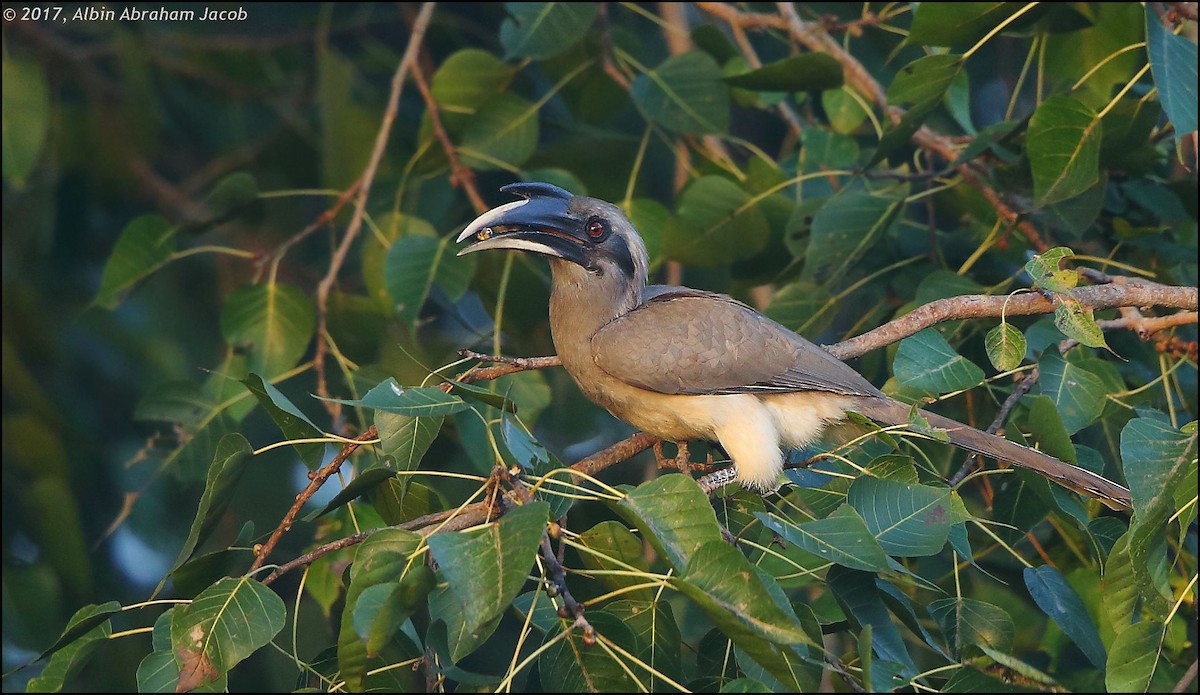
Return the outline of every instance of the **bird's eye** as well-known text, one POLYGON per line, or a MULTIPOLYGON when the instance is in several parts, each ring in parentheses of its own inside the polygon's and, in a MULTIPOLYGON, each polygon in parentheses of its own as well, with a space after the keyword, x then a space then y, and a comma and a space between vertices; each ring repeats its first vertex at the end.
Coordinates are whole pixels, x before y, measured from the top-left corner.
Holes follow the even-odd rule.
POLYGON ((603 220, 599 218, 594 217, 588 221, 585 228, 588 236, 594 239, 599 239, 605 236, 609 230, 607 223, 603 220))

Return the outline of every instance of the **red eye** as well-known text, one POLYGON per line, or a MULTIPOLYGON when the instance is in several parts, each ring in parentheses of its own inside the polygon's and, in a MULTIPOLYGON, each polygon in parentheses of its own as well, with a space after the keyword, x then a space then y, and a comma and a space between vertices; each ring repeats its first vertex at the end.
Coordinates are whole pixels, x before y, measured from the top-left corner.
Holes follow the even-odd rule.
POLYGON ((608 230, 607 226, 601 219, 593 218, 586 224, 586 232, 590 237, 595 239, 604 236, 608 230))

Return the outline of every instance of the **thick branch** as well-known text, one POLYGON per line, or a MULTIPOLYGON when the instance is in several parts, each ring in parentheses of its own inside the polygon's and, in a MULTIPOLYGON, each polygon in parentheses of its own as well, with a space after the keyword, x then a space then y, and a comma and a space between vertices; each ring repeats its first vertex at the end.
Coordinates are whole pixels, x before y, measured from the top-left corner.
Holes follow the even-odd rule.
MULTIPOLYGON (((899 318, 856 337, 828 347, 829 351, 841 360, 849 359, 900 340, 929 327, 945 321, 971 318, 1045 314, 1055 312, 1056 304, 1041 294, 1034 292, 1009 296, 967 295, 938 300, 919 307, 899 318)), ((1197 288, 1162 285, 1144 280, 1130 279, 1123 283, 1076 288, 1069 293, 1086 308, 1099 309, 1129 306, 1157 306, 1195 311, 1197 307, 1197 288)))

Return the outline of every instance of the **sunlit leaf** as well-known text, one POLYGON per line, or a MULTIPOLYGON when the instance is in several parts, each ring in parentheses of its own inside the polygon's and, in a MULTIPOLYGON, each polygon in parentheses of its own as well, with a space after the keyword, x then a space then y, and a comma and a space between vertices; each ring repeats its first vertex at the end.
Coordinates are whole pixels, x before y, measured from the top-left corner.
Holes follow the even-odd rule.
POLYGON ((616 509, 630 519, 661 555, 665 557, 677 571, 683 571, 698 548, 721 537, 715 514, 706 496, 695 481, 684 475, 668 474, 638 486, 616 505, 616 509))
POLYGON ((1001 372, 1010 370, 1019 366, 1025 354, 1027 345, 1024 335, 1014 326, 1006 322, 1003 322, 989 331, 985 337, 985 345, 989 359, 994 367, 1001 372))
POLYGON ((824 559, 854 569, 878 572, 888 571, 887 557, 879 543, 868 529, 861 516, 850 505, 844 505, 828 517, 795 524, 775 515, 761 513, 756 515, 765 525, 780 534, 783 538, 824 559))
POLYGON ((197 596, 192 602, 175 610, 171 627, 172 647, 180 669, 179 690, 190 690, 215 680, 270 641, 283 628, 286 611, 283 601, 271 590, 252 577, 222 579, 197 596))
POLYGON ((1133 625, 1117 635, 1111 646, 1105 676, 1105 684, 1109 692, 1122 692, 1131 693, 1146 692, 1156 668, 1165 627, 1160 621, 1144 621, 1133 625))
POLYGON ((236 349, 246 353, 248 370, 270 380, 294 366, 307 349, 316 327, 315 311, 311 300, 296 287, 278 284, 264 284, 241 287, 227 297, 221 313, 221 328, 227 342, 236 349))
POLYGON ((1038 206, 1047 205, 1079 195, 1095 184, 1099 178, 1099 158, 1102 126, 1096 114, 1090 107, 1071 97, 1062 95, 1049 97, 1037 109, 1030 120, 1027 137, 1027 150, 1033 176, 1035 201, 1038 206))

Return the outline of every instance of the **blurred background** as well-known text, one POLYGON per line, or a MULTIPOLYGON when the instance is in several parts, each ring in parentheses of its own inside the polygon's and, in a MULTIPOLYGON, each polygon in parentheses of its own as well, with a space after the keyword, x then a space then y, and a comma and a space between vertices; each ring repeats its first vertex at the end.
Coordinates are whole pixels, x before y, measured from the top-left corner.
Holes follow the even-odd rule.
MULTIPOLYGON (((377 134, 391 80, 420 5, 410 3, 244 4, 164 5, 169 9, 245 11, 245 18, 198 21, 104 19, 126 5, 63 4, 64 15, 3 22, 4 193, 3 200, 3 663, 6 674, 50 645, 79 606, 114 599, 126 605, 148 598, 180 550, 203 486, 204 466, 163 465, 183 434, 137 414, 164 385, 187 382, 226 396, 241 385, 222 386, 240 355, 222 336, 222 304, 232 291, 274 269, 263 259, 314 223, 360 175, 377 134), (176 229, 180 248, 163 269, 119 292, 101 295, 105 266, 121 233, 134 221, 162 218, 176 229)), ((389 232, 448 235, 474 216, 431 137, 423 97, 409 82, 367 206, 373 221, 342 275, 329 327, 368 387, 387 375, 418 384, 425 367, 449 364, 460 347, 492 348, 491 296, 434 288, 424 309, 401 320, 373 304, 372 266, 389 232)), ((676 172, 669 146, 654 137, 644 158, 638 156, 646 124, 621 89, 595 64, 557 88, 582 59, 569 52, 564 58, 530 64, 495 77, 537 111, 532 150, 513 165, 502 152, 483 152, 470 163, 489 206, 507 200, 497 189, 518 178, 549 181, 610 201, 624 198, 629 171, 642 159, 636 195, 672 209, 676 172)), ((568 463, 630 434, 628 428, 586 404, 560 369, 501 383, 522 403, 522 419, 568 463)), ((995 40, 969 63, 971 90, 960 101, 977 129, 1006 120, 1006 110, 1029 114, 1033 96, 1011 97, 1027 52, 1025 44, 995 40)), ((505 55, 497 30, 508 16, 502 3, 444 3, 438 6, 420 58, 427 78, 464 47, 505 55)), ((289 448, 256 458, 240 485, 230 518, 251 519, 258 535, 274 527, 308 473, 289 448)), ((508 355, 552 354, 545 323, 546 267, 521 259, 512 267, 501 348, 508 355)), ((315 288, 352 207, 348 206, 294 247, 277 269, 280 282, 315 288)), ((609 7, 621 15, 615 43, 633 47, 643 65, 656 66, 670 54, 653 4, 609 7)), ((119 640, 85 668, 78 681, 95 690, 128 689, 149 638, 119 640)), ((769 258, 752 258, 765 267, 686 269, 685 282, 750 298, 774 269, 769 258)), ((777 148, 786 126, 745 95, 733 108, 730 132, 750 143, 777 148)), ((901 38, 880 30, 856 35, 854 52, 885 85, 902 61, 887 61, 901 38)), ((437 439, 425 463, 454 471, 487 469, 450 436, 437 439)), ((279 386, 307 413, 323 415, 310 372, 279 386)), ((240 669, 236 689, 290 689, 292 682, 268 669, 240 669)), ((281 438, 271 421, 257 410, 240 427, 256 447, 281 438)), ((806 3, 805 15, 855 19, 861 5, 806 3)), ((649 464, 645 457, 610 471, 609 482, 638 482, 649 464)), ((1141 8, 1128 2, 1136 21, 1128 36, 1110 36, 1100 56, 1140 37, 1141 8)), ((312 540, 301 532, 287 536, 276 555, 292 558, 312 540)), ((473 272, 490 288, 505 269, 487 258, 473 272)), ((1187 220, 1187 196, 1162 198, 1168 213, 1187 220)), ((7 677, 4 690, 21 690, 37 667, 7 677)), ((1066 42, 1050 60, 1088 60, 1066 42)), ((1018 250, 994 275, 1004 277, 1023 261, 1018 250)), ((787 55, 781 43, 763 48, 763 61, 787 55)), ((896 281, 914 287, 923 279, 915 267, 896 281)), ((807 112, 828 120, 827 104, 814 99, 807 112)), ((457 504, 460 493, 451 483, 436 492, 457 504)), ((881 368, 882 354, 863 360, 867 372, 881 368)), ((228 542, 240 529, 221 529, 228 542)))

